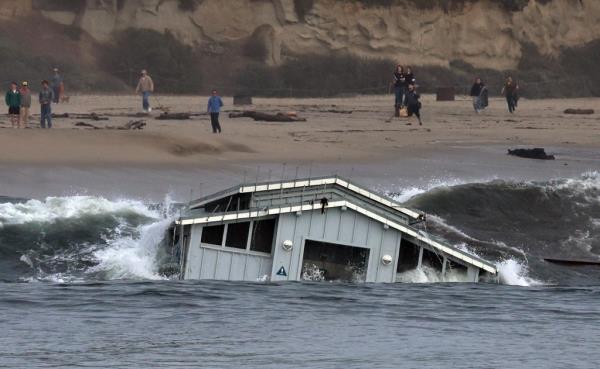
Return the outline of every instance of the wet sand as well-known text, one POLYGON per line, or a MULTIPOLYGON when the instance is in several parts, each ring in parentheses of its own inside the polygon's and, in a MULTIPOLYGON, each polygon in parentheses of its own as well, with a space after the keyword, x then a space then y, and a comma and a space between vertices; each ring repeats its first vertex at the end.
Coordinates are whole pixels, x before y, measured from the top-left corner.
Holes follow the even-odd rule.
MULTIPOLYGON (((191 189, 196 194, 215 190, 243 180, 249 181, 298 176, 338 174, 353 178, 367 185, 416 186, 425 182, 455 180, 483 180, 496 178, 531 179, 577 175, 587 170, 600 170, 600 99, 522 100, 515 115, 508 114, 503 99, 492 99, 490 108, 478 115, 473 112, 469 98, 463 97, 453 102, 435 102, 433 96, 423 96, 423 126, 419 126, 415 119, 391 119, 390 96, 377 96, 327 99, 255 99, 253 109, 269 112, 297 112, 306 122, 280 123, 256 122, 249 118, 228 118, 226 114, 246 108, 232 105, 232 98, 224 98, 225 107, 220 119, 224 134, 212 135, 208 115, 198 115, 189 120, 155 120, 162 111, 203 113, 206 97, 158 96, 153 99, 154 110, 149 118, 130 117, 139 111, 139 98, 132 96, 85 96, 72 96, 69 103, 55 106, 54 113, 69 113, 71 117, 55 119, 53 130, 38 129, 12 130, 6 117, 0 118, 0 195, 35 197, 64 194, 85 193, 130 196, 157 199, 169 192, 179 199, 188 197, 191 189), (506 149, 515 147, 544 147, 558 158, 554 161, 537 161, 506 156, 506 149), (143 130, 128 131, 109 129, 142 118, 147 124, 143 130), (593 108, 598 112, 593 115, 564 115, 565 108, 593 108), (72 117, 83 113, 95 113, 108 116, 109 120, 96 121, 72 117), (97 129, 75 127, 76 122, 92 123, 97 129)), ((37 125, 38 116, 31 119, 37 125)))

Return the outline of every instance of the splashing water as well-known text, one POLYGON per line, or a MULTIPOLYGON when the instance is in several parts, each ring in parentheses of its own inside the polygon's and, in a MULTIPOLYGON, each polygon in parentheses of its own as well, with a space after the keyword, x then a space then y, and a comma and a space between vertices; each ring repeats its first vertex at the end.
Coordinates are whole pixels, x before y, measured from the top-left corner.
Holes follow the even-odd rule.
POLYGON ((527 265, 514 259, 508 259, 497 264, 498 271, 500 283, 509 285, 522 286, 534 286, 543 285, 544 283, 528 276, 529 271, 527 265))

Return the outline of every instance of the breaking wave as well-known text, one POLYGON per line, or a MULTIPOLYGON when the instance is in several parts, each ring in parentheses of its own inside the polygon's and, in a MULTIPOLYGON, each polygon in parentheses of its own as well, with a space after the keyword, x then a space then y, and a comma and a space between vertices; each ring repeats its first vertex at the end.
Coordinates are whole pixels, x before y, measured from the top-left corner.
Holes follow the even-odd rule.
MULTIPOLYGON (((428 216, 425 230, 442 238, 468 252, 496 262, 499 270, 499 281, 505 284, 525 286, 544 284, 600 284, 600 268, 590 267, 571 268, 545 262, 544 257, 600 260, 600 173, 588 172, 579 178, 559 179, 543 182, 523 182, 494 180, 481 183, 437 182, 420 189, 406 189, 392 194, 409 206, 425 211, 428 216)), ((122 279, 162 279, 158 269, 166 253, 162 240, 173 218, 171 201, 167 197, 163 204, 150 206, 141 201, 129 199, 114 200, 91 196, 67 196, 33 200, 0 198, 0 281, 42 281, 65 282, 122 279)), ((408 282, 460 282, 466 277, 455 270, 443 276, 424 265, 422 269, 402 273, 397 279, 408 282)))
POLYGON ((49 197, 43 200, 9 201, 0 204, 0 280, 14 280, 68 282, 89 280, 132 279, 161 279, 158 273, 159 261, 162 255, 160 245, 171 220, 168 214, 171 203, 168 196, 163 204, 149 206, 140 201, 127 199, 112 201, 102 197, 86 196, 71 196, 67 197, 49 197))
MULTIPOLYGON (((453 244, 464 248, 471 253, 497 262, 501 283, 526 286, 545 284, 600 284, 600 268, 588 267, 569 268, 548 263, 545 258, 600 260, 600 172, 586 172, 578 178, 558 179, 542 182, 523 182, 496 180, 482 183, 467 183, 455 185, 436 185, 430 190, 404 199, 406 205, 425 211, 428 219, 427 226, 430 232, 441 236, 453 244)), ((428 281, 436 281, 437 276, 430 276, 428 281)), ((423 278, 422 273, 414 279, 423 278)))

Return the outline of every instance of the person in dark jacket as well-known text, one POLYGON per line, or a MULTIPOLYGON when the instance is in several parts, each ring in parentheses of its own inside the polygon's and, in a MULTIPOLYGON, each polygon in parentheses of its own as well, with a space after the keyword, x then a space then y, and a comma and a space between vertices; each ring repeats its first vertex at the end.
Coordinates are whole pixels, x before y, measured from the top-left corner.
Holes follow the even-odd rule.
POLYGON ((49 82, 45 79, 42 83, 42 88, 39 94, 39 99, 41 116, 40 121, 41 128, 46 128, 46 121, 47 123, 47 128, 52 128, 52 119, 51 104, 54 99, 54 95, 53 91, 49 86, 49 82))
POLYGON ((487 89, 481 79, 478 76, 475 80, 473 85, 471 89, 470 95, 473 99, 473 106, 476 113, 480 113, 487 105, 485 97, 487 89))
POLYGON ((415 84, 408 84, 408 90, 405 97, 404 104, 407 108, 408 115, 409 117, 414 114, 418 119, 419 125, 422 125, 422 123, 420 114, 421 102, 419 101, 420 95, 416 90, 415 84))
POLYGON ((10 89, 6 92, 5 99, 6 104, 8 107, 8 112, 12 126, 12 128, 17 128, 19 121, 20 114, 21 96, 19 91, 17 87, 18 86, 16 82, 12 82, 10 85, 10 89))
POLYGON ((222 99, 218 95, 216 90, 212 90, 211 95, 208 101, 207 112, 210 114, 213 133, 221 133, 221 128, 219 118, 220 109, 223 105, 222 99))
POLYGON ((407 65, 405 74, 406 76, 406 82, 407 86, 413 84, 411 85, 416 86, 416 80, 414 74, 412 70, 412 67, 408 66, 407 65))
POLYGON ((519 87, 517 83, 513 81, 512 76, 508 76, 506 81, 502 89, 501 94, 505 96, 507 102, 508 108, 510 113, 514 113, 517 104, 519 87))
POLYGON ((407 84, 406 83, 406 79, 403 67, 399 64, 398 64, 395 71, 393 75, 393 80, 395 95, 395 116, 398 117, 399 115, 399 110, 403 103, 404 98, 406 91, 407 84))

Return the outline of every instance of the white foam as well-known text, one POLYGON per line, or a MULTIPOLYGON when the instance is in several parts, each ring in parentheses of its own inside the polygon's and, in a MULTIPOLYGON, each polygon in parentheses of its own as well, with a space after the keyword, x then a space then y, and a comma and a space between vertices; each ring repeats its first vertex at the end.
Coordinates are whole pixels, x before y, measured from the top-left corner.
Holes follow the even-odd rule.
POLYGON ((530 286, 543 285, 544 283, 528 276, 529 271, 527 265, 514 259, 507 259, 497 264, 500 283, 508 285, 521 286, 530 286))
POLYGON ((397 274, 396 279, 397 282, 406 283, 436 283, 473 282, 468 280, 466 272, 464 272, 457 270, 448 271, 444 274, 434 268, 427 265, 423 265, 419 268, 417 268, 397 274))
POLYGON ((104 273, 107 279, 166 279, 157 273, 159 268, 157 257, 158 250, 172 219, 162 219, 151 224, 138 226, 139 237, 129 236, 118 237, 109 241, 109 245, 102 249, 95 251, 93 255, 98 264, 88 269, 87 273, 104 273))
MULTIPOLYGON (((423 186, 414 186, 401 189, 391 196, 393 200, 403 203, 408 201, 414 197, 421 194, 425 193, 437 188, 450 187, 456 186, 469 183, 477 183, 480 181, 467 181, 462 179, 447 177, 442 178, 435 178, 430 180, 423 186)), ((481 181, 481 182, 485 182, 490 181, 496 179, 496 177, 492 177, 481 181)))
POLYGON ((0 226, 8 224, 22 224, 32 222, 51 222, 57 219, 79 217, 85 215, 90 215, 106 213, 112 213, 131 212, 153 218, 157 217, 156 212, 149 210, 147 206, 140 201, 127 199, 112 201, 102 197, 88 196, 69 196, 67 197, 48 197, 42 201, 33 199, 23 203, 4 203, 0 204, 0 226))

